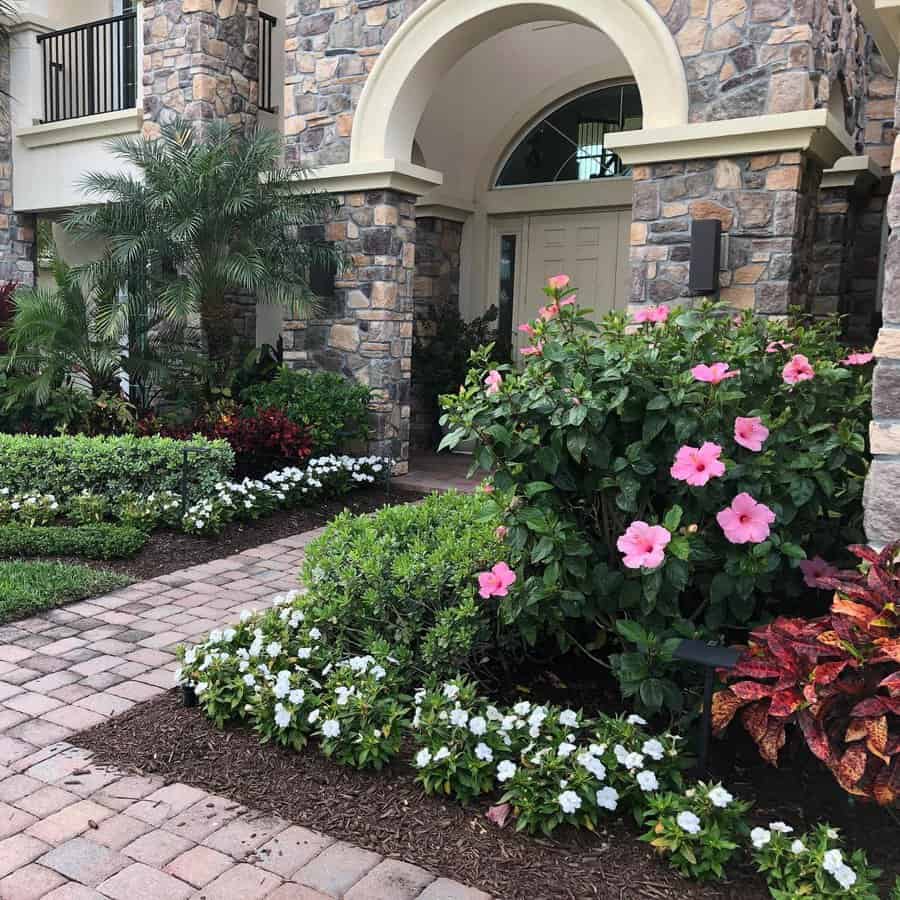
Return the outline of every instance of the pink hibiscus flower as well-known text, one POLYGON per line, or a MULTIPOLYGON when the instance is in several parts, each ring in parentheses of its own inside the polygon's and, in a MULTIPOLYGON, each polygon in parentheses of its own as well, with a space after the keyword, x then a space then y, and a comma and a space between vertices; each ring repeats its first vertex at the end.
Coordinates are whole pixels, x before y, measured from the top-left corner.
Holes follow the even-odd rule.
POLYGON ((765 353, 775 353, 781 350, 786 350, 790 349, 795 345, 792 343, 786 342, 782 340, 778 340, 769 343, 765 349, 765 353))
POLYGON ((569 276, 564 274, 559 274, 548 278, 548 286, 553 290, 565 290, 569 285, 571 280, 569 276))
POLYGON ((841 361, 841 364, 847 366, 861 366, 869 364, 874 358, 874 353, 851 353, 848 357, 841 361))
POLYGON ((664 552, 671 539, 671 533, 665 528, 661 526, 651 526, 642 521, 636 521, 631 523, 624 534, 618 538, 617 547, 623 554, 623 563, 626 567, 634 569, 641 568, 655 568, 662 564, 664 557, 664 552))
POLYGON ((530 323, 525 323, 518 326, 519 331, 526 334, 530 338, 534 338, 536 335, 536 331, 530 323))
POLYGON ((717 514, 716 518, 726 537, 732 544, 761 543, 770 535, 770 526, 775 520, 775 515, 769 507, 758 502, 745 491, 735 497, 730 507, 723 509, 717 514))
POLYGON ((485 815, 488 820, 500 828, 504 827, 512 810, 511 804, 507 803, 491 806, 485 815))
POLYGON ((505 525, 500 525, 496 527, 494 534, 495 538, 499 541, 504 541, 508 533, 508 529, 505 525))
POLYGON ((536 345, 524 347, 519 350, 522 356, 538 356, 542 354, 544 344, 543 341, 538 341, 536 345))
POLYGON ((503 382, 502 375, 496 370, 491 370, 484 380, 487 395, 494 395, 498 393, 503 382))
POLYGON ((558 304, 560 308, 565 306, 574 305, 577 301, 577 295, 573 295, 565 299, 560 300, 558 304))
POLYGON ((803 560, 798 564, 804 576, 804 583, 811 588, 821 588, 819 579, 833 576, 838 574, 838 569, 832 566, 820 557, 817 556, 809 560, 803 560))
POLYGON ((815 373, 806 356, 802 354, 796 354, 792 358, 784 367, 782 371, 782 376, 785 383, 793 385, 814 378, 815 373))
POLYGON ((482 598, 487 599, 494 597, 507 597, 508 589, 516 580, 516 573, 511 570, 505 562, 500 562, 493 566, 489 572, 483 572, 478 574, 479 593, 482 598))
POLYGON ((667 322, 670 312, 670 308, 666 305, 650 306, 639 309, 634 315, 634 322, 639 323, 650 323, 655 324, 667 322))
POLYGON ((755 452, 761 451, 762 445, 768 437, 770 432, 762 423, 760 417, 736 417, 734 424, 734 438, 737 443, 745 448, 755 452))
POLYGON ((560 308, 556 303, 546 306, 539 307, 539 316, 545 321, 549 321, 558 315, 560 308))
POLYGON ((740 370, 735 370, 729 371, 729 364, 722 362, 717 362, 710 365, 700 364, 692 368, 691 372, 695 379, 699 381, 714 384, 718 384, 722 381, 736 376, 740 374, 740 370))
POLYGON ((684 446, 677 451, 675 460, 669 472, 673 478, 686 482, 692 486, 703 486, 712 478, 719 477, 725 474, 725 466, 719 459, 723 447, 711 442, 706 442, 699 448, 684 446))

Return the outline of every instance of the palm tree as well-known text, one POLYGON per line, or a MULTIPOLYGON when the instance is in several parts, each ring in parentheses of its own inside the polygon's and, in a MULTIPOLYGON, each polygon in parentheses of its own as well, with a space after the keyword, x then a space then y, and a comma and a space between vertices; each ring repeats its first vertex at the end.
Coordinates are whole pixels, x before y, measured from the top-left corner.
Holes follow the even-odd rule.
MULTIPOLYGON (((79 237, 105 240, 108 252, 84 270, 94 284, 129 284, 129 290, 155 299, 173 321, 187 322, 198 315, 210 360, 223 376, 235 350, 234 327, 230 311, 231 299, 242 292, 262 301, 290 306, 298 315, 309 311, 317 301, 310 287, 310 272, 319 266, 336 270, 343 260, 337 245, 325 241, 322 225, 335 209, 335 202, 326 194, 297 190, 303 174, 298 168, 280 166, 281 136, 264 128, 246 132, 218 120, 206 125, 201 136, 190 123, 178 122, 163 127, 158 140, 126 138, 110 142, 114 155, 138 171, 87 175, 81 183, 86 192, 106 202, 71 213, 63 224, 79 237)), ((100 310, 100 326, 108 324, 100 310)))

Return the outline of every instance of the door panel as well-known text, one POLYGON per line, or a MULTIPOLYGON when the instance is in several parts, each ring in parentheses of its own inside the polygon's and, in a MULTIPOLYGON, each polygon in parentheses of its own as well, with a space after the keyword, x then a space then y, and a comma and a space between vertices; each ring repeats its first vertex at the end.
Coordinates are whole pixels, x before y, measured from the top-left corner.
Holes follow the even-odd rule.
MULTIPOLYGON (((594 310, 597 316, 625 303, 621 288, 623 277, 623 264, 619 257, 622 229, 620 212, 600 212, 551 215, 536 215, 529 218, 526 286, 520 306, 518 322, 536 318, 540 306, 545 305, 546 297, 542 290, 548 278, 559 273, 569 274, 578 290, 580 304, 594 310)), ((630 211, 627 216, 630 229, 630 211)))

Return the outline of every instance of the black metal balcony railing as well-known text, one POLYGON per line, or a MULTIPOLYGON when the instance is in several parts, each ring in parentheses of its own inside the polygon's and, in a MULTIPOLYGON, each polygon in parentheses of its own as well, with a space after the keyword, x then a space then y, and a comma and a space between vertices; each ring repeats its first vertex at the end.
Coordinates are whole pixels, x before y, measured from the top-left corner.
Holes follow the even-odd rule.
POLYGON ((264 112, 274 113, 277 109, 273 92, 273 73, 272 69, 273 49, 273 35, 278 19, 260 10, 258 67, 259 83, 259 108, 264 112))
POLYGON ((42 53, 44 122, 55 122, 132 108, 136 105, 137 49, 135 12, 129 13, 41 35, 37 37, 42 53))

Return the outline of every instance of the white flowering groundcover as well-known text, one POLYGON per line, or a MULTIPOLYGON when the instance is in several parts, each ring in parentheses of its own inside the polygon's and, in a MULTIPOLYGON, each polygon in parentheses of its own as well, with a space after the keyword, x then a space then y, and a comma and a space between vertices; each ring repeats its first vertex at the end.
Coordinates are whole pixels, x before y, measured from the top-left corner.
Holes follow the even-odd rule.
POLYGON ((516 829, 548 835, 561 824, 595 830, 603 817, 629 811, 646 830, 643 838, 688 878, 723 878, 726 864, 748 850, 768 880, 772 896, 784 900, 794 896, 876 898, 872 870, 861 851, 845 858, 836 831, 798 836, 781 848, 781 839, 792 830, 781 822, 751 832, 746 817, 750 804, 736 799, 722 784, 686 783, 683 773, 688 763, 677 734, 648 734, 645 721, 636 715, 587 717, 577 710, 522 701, 509 707, 489 702, 468 677, 432 681, 408 696, 408 670, 384 641, 374 641, 365 653, 344 644, 346 633, 301 590, 276 597, 270 609, 244 611, 235 625, 211 632, 204 643, 183 649, 175 683, 194 690, 204 713, 220 727, 231 720, 245 722, 265 741, 299 749, 313 737, 324 754, 347 766, 381 769, 408 747, 417 779, 428 793, 453 796, 465 804, 488 794, 497 800, 487 815, 500 824, 513 815, 516 829))
POLYGON ((261 479, 246 478, 239 482, 225 481, 216 483, 211 494, 195 500, 182 516, 182 500, 178 494, 170 491, 153 492, 145 495, 123 495, 115 505, 102 495, 83 492, 66 499, 59 499, 53 494, 16 493, 9 487, 0 488, 0 524, 17 524, 29 527, 49 525, 63 515, 79 523, 101 522, 108 518, 150 532, 161 525, 198 535, 212 535, 221 531, 229 522, 255 520, 281 509, 294 508, 322 496, 339 494, 386 479, 392 460, 378 456, 357 457, 329 455, 309 460, 305 468, 288 467, 270 472, 261 479))

